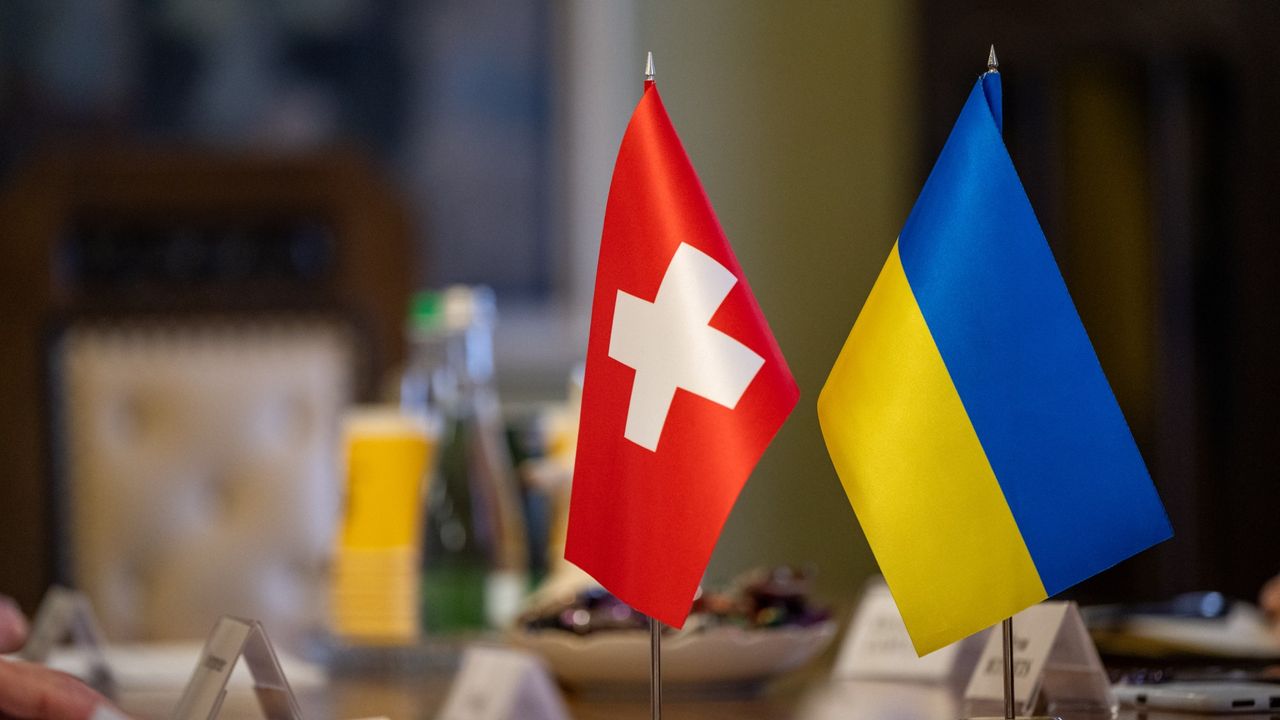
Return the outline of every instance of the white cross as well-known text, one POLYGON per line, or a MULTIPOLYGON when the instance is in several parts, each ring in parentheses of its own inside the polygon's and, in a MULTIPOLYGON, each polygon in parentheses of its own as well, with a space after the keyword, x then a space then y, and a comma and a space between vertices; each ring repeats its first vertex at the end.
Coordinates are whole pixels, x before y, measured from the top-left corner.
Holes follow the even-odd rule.
POLYGON ((723 332, 707 325, 738 279, 714 258, 684 242, 675 251, 652 304, 621 290, 617 292, 608 356, 636 370, 623 437, 655 453, 676 389, 681 388, 733 410, 764 362, 762 356, 723 332))

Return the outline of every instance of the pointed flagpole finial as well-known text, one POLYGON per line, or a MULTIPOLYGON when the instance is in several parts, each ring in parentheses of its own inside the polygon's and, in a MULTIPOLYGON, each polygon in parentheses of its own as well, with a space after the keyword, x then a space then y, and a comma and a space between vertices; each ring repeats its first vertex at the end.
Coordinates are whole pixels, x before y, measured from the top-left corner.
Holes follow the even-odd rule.
POLYGON ((987 63, 988 67, 988 72, 998 72, 999 65, 993 43, 990 47, 987 63))
POLYGON ((644 72, 644 80, 647 82, 653 82, 655 79, 655 71, 653 54, 650 50, 647 55, 647 59, 644 72))

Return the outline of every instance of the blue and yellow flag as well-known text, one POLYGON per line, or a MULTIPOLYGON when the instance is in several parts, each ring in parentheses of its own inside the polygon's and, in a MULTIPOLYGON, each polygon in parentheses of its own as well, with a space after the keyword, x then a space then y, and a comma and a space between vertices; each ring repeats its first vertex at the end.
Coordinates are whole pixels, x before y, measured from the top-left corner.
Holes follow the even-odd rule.
POLYGON ((832 460, 904 619, 918 654, 927 653, 1004 619, 1171 536, 1168 518, 1079 318, 1001 137, 1000 75, 988 72, 975 86, 839 356, 817 402, 820 423, 832 460))

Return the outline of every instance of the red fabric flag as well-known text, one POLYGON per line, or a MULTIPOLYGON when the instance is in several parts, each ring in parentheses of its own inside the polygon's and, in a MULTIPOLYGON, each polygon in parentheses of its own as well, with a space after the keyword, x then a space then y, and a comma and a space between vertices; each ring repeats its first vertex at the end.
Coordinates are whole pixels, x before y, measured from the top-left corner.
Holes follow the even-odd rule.
POLYGON ((654 83, 649 82, 623 137, 608 198, 594 296, 565 555, 630 606, 671 626, 682 627, 721 529, 750 472, 797 401, 799 391, 664 108, 654 83))

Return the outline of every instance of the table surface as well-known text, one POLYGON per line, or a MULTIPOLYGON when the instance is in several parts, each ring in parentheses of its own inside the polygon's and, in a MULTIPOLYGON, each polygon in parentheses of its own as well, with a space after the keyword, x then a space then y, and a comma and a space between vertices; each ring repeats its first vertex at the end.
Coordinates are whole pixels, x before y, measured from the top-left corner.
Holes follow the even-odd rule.
MULTIPOLYGON (((386 717, 395 720, 426 720, 435 717, 445 701, 450 677, 432 674, 423 677, 397 676, 332 677, 325 687, 299 689, 296 693, 304 718, 332 718, 336 720, 353 720, 357 718, 386 717)), ((805 690, 794 681, 782 680, 752 695, 696 697, 670 691, 664 701, 664 718, 746 719, 800 717, 795 712, 805 690)), ((627 695, 596 695, 565 692, 564 696, 571 717, 577 720, 637 720, 650 718, 647 694, 643 692, 627 695)), ((177 690, 124 691, 118 701, 123 710, 136 718, 168 718, 180 695, 177 690)), ((220 718, 261 718, 252 690, 246 688, 229 689, 220 718)))
MULTIPOLYGON (((669 720, 791 720, 954 720, 960 717, 956 690, 923 684, 829 680, 829 663, 818 663, 806 670, 779 679, 749 696, 692 696, 671 691, 664 698, 663 717, 669 720)), ((344 720, 384 717, 394 720, 426 720, 434 717, 444 703, 451 677, 446 673, 404 674, 333 676, 325 686, 300 689, 297 694, 304 718, 344 720)), ((630 696, 602 696, 569 692, 564 694, 570 717, 576 720, 643 720, 650 717, 647 694, 640 689, 630 696)), ((118 700, 123 710, 138 718, 168 718, 180 694, 177 690, 124 692, 118 700)), ((221 711, 220 718, 262 718, 251 689, 231 689, 221 711)), ((1194 720, 1208 717, 1183 713, 1135 712, 1123 709, 1116 720, 1194 720)), ((1064 720, 1110 720, 1104 716, 1063 714, 1064 720)), ((1236 720, 1275 719, 1269 714, 1222 716, 1236 720)))

